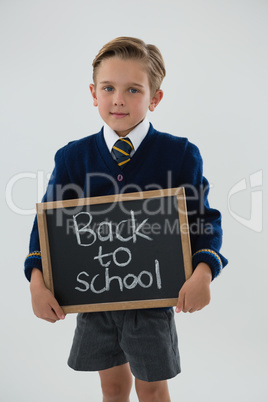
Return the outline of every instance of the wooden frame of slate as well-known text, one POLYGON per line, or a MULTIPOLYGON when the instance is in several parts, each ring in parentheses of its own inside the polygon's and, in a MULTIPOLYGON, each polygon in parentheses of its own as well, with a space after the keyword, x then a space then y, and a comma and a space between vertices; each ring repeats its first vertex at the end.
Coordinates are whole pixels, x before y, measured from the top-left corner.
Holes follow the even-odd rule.
POLYGON ((41 203, 37 203, 37 216, 42 259, 44 281, 48 289, 50 289, 66 313, 119 310, 176 306, 179 291, 183 284, 192 274, 192 259, 184 187, 169 189, 121 194, 106 196, 41 203))

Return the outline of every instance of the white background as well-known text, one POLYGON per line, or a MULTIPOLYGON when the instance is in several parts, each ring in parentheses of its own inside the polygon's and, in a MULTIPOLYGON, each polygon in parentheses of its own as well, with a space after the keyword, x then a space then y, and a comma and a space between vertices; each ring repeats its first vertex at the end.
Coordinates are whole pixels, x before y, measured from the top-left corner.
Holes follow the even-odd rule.
MULTIPOLYGON (((66 364, 75 326, 75 315, 67 316, 65 321, 52 325, 35 317, 31 309, 29 286, 23 275, 24 259, 28 252, 28 242, 34 214, 25 215, 25 210, 33 209, 43 193, 42 179, 53 169, 55 151, 71 140, 80 138, 99 131, 102 124, 96 109, 92 105, 88 86, 91 81, 91 63, 100 48, 108 41, 118 36, 136 36, 159 47, 165 59, 167 74, 163 84, 164 98, 154 113, 147 115, 157 129, 187 137, 199 147, 204 160, 204 173, 211 183, 210 204, 221 210, 223 217, 224 241, 222 252, 230 261, 220 277, 212 283, 212 300, 210 305, 199 313, 176 316, 183 372, 169 383, 172 401, 193 402, 264 402, 268 400, 267 379, 267 328, 267 231, 266 212, 259 202, 253 203, 253 191, 263 191, 263 205, 265 205, 264 185, 267 171, 268 43, 268 0, 202 0, 181 1, 137 0, 131 3, 127 1, 53 0, 1 0, 0 7, 1 107, 1 257, 1 345, 0 400, 6 402, 67 402, 102 401, 97 373, 77 373, 68 368, 66 364), (250 221, 251 209, 262 215, 263 229, 259 232, 239 223, 234 213, 250 221), (228 194, 234 185, 245 178, 248 188, 233 195, 228 209, 228 194), (263 170, 263 184, 250 190, 250 175, 263 170), (30 173, 33 178, 17 180, 10 190, 11 180, 21 174, 30 173), (11 199, 5 199, 6 188, 11 199), (36 176, 39 171, 39 191, 36 176)), ((138 401, 133 390, 131 401, 138 401)))

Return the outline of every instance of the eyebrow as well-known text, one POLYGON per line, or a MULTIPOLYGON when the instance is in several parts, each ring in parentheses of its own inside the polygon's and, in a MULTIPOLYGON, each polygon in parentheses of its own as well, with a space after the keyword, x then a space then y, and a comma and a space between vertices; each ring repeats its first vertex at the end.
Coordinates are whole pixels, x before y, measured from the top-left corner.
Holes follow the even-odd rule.
MULTIPOLYGON (((143 88, 145 87, 141 84, 137 83, 129 83, 128 86, 137 86, 143 88)), ((111 84, 112 86, 113 82, 111 81, 101 81, 100 84, 111 84)))

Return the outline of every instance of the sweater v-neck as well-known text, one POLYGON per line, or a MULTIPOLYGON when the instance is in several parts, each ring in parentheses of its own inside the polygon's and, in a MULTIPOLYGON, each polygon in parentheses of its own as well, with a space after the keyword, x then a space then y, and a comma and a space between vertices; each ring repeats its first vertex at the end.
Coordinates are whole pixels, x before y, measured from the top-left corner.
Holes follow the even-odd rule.
POLYGON ((145 160, 151 146, 153 142, 156 137, 156 132, 151 123, 148 132, 138 148, 133 155, 131 159, 123 169, 119 167, 109 151, 104 138, 103 131, 103 127, 96 137, 97 145, 100 155, 108 168, 113 175, 123 174, 123 175, 128 177, 136 174, 135 172, 145 160))

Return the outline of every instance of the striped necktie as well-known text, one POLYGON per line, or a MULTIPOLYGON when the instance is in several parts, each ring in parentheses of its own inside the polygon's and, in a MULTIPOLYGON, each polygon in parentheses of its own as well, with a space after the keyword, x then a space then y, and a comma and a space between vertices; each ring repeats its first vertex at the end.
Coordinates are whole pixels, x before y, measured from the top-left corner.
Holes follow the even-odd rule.
POLYGON ((118 166, 122 169, 130 160, 130 154, 131 152, 134 148, 129 138, 119 138, 121 139, 117 140, 112 149, 112 151, 116 159, 118 166))

